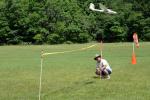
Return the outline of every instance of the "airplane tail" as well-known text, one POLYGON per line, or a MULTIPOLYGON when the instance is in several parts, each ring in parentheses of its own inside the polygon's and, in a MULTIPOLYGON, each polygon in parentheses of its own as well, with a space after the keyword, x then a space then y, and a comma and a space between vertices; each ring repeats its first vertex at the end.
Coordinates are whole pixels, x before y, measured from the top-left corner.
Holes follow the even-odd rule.
POLYGON ((94 10, 95 9, 95 5, 92 3, 90 3, 89 9, 94 10))

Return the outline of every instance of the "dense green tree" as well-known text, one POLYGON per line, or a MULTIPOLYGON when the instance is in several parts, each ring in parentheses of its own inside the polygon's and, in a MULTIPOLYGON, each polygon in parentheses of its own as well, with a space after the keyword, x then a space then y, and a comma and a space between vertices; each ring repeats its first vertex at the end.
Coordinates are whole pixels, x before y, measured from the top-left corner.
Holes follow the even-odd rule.
POLYGON ((132 41, 132 36, 133 32, 137 32, 140 40, 145 41, 150 41, 150 17, 149 19, 150 13, 150 1, 146 0, 141 0, 143 1, 137 0, 99 0, 0 0, 0 44, 15 44, 26 43, 41 44, 46 43, 50 44, 71 43, 82 43, 89 42, 94 40, 98 40, 98 41, 102 40, 106 42, 128 41, 132 41), (99 8, 99 4, 100 2, 105 5, 109 8, 114 10, 119 13, 115 15, 111 15, 104 13, 94 12, 88 9, 91 2, 95 4, 96 8, 99 8))

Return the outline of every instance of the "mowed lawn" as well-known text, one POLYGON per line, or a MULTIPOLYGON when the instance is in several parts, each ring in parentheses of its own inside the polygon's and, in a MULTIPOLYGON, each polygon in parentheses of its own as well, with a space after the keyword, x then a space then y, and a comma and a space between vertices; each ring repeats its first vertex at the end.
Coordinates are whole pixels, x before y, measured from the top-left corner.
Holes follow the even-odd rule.
MULTIPOLYGON (((43 70, 42 85, 42 89, 41 100, 150 100, 150 42, 145 42, 140 44, 140 48, 135 48, 137 62, 136 66, 131 64, 132 47, 132 43, 103 43, 103 57, 108 60, 113 70, 110 80, 100 80, 99 78, 95 78, 95 62, 93 59, 96 53, 100 53, 100 49, 99 45, 84 51, 80 51, 69 53, 62 54, 50 55, 44 57, 43 70)), ((73 44, 69 45, 65 44, 61 45, 52 45, 30 46, 1 46, 0 49, 0 100, 38 100, 39 83, 40 69, 40 55, 42 48, 46 52, 66 51, 70 50, 74 50, 92 45, 93 43, 89 43, 87 44, 73 44)))

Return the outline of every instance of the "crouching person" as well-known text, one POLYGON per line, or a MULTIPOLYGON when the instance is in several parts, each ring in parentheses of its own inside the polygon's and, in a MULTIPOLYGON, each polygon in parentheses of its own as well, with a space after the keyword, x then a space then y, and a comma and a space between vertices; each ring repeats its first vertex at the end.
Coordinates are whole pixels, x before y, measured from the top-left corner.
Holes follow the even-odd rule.
POLYGON ((99 75, 101 79, 110 79, 110 75, 112 72, 112 71, 111 67, 110 67, 108 62, 104 59, 102 59, 101 55, 96 54, 95 58, 93 59, 97 61, 96 66, 96 72, 95 72, 98 77, 99 75))

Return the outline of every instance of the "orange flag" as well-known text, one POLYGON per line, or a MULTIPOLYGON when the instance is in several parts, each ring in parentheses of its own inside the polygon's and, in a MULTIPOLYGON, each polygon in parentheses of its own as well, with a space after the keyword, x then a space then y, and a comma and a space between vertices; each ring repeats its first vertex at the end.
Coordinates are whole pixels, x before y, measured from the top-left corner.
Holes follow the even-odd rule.
POLYGON ((133 35, 133 39, 135 44, 137 48, 139 48, 138 37, 138 36, 135 32, 133 35))

